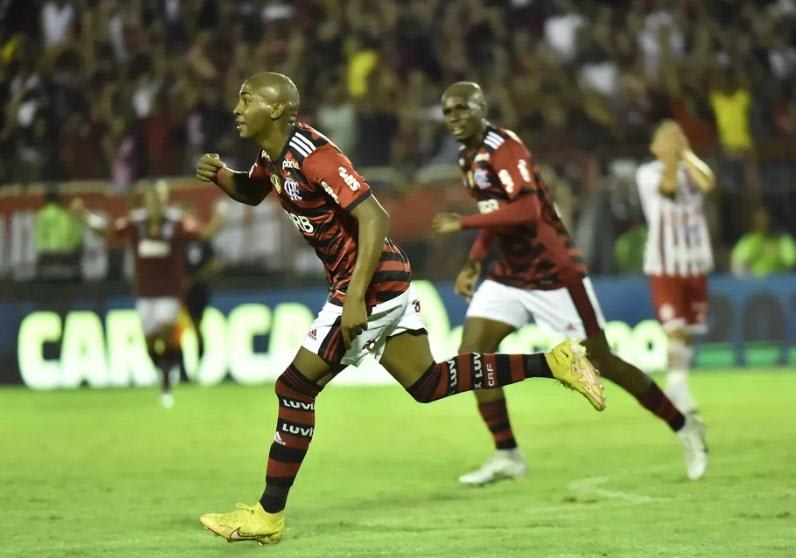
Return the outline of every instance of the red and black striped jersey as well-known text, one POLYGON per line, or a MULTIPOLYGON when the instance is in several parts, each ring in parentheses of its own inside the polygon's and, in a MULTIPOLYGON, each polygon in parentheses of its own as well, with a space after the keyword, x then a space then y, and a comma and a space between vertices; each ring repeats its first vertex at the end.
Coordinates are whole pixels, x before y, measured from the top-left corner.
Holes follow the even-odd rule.
POLYGON ((113 231, 115 235, 127 239, 134 253, 134 275, 135 291, 139 297, 182 297, 187 281, 185 261, 185 247, 187 242, 198 238, 199 234, 193 221, 184 217, 181 211, 175 208, 167 208, 155 233, 150 230, 147 212, 143 207, 131 211, 129 216, 120 218, 114 223, 113 231))
POLYGON ((518 224, 490 227, 481 216, 462 217, 462 227, 488 227, 500 246, 500 258, 488 276, 493 280, 515 287, 546 290, 561 288, 568 282, 586 276, 588 268, 555 209, 551 194, 539 175, 530 152, 516 134, 510 130, 497 128, 489 125, 480 146, 476 148, 460 147, 459 164, 463 173, 464 185, 477 201, 479 212, 485 214, 506 209, 515 204, 522 204, 528 215, 522 214, 518 224))
MULTIPOLYGON (((275 191, 281 205, 293 223, 323 263, 330 290, 329 301, 339 305, 343 304, 357 257, 358 221, 349 213, 360 203, 372 195, 369 185, 353 167, 349 159, 326 137, 305 123, 296 123, 281 153, 273 159, 263 150, 249 171, 250 180, 260 182, 270 191, 275 191)), ((404 252, 389 238, 385 238, 382 253, 366 295, 366 304, 369 308, 403 293, 409 286, 411 275, 410 263, 404 252)))

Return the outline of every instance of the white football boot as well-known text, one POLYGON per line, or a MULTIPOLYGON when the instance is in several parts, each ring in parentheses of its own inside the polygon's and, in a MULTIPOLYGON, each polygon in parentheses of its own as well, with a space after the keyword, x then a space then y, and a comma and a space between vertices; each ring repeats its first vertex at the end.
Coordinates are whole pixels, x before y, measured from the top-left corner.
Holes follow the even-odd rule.
POLYGON ((705 437, 705 433, 706 429, 704 424, 697 414, 691 413, 686 415, 686 421, 684 425, 676 434, 683 446, 684 457, 685 461, 687 475, 690 480, 696 480, 702 477, 706 470, 708 463, 708 450, 705 437))
POLYGON ((464 485, 477 486, 485 485, 491 483, 501 480, 522 478, 527 472, 528 468, 525 460, 517 447, 509 450, 497 450, 495 454, 491 457, 479 468, 471 472, 461 475, 458 480, 464 485))

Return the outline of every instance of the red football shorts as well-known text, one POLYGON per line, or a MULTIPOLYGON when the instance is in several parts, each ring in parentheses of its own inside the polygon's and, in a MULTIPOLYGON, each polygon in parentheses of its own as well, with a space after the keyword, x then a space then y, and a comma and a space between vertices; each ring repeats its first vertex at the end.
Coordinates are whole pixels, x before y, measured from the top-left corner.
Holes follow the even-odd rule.
POLYGON ((695 334, 705 333, 707 329, 707 308, 708 304, 707 277, 703 275, 687 277, 658 275, 649 277, 653 304, 657 317, 666 332, 684 328, 695 334))

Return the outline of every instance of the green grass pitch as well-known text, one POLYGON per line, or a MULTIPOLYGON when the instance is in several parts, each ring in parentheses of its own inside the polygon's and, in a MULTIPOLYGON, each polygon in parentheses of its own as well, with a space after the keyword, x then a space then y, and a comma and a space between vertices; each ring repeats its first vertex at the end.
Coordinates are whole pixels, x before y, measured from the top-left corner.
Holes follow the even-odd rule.
POLYGON ((476 489, 457 486, 456 476, 489 455, 491 445, 469 394, 422 407, 397 387, 371 388, 328 387, 319 398, 316 435, 288 505, 288 528, 281 544, 268 548, 249 543, 229 544, 205 531, 197 521, 201 512, 230 510, 237 501, 252 503, 259 497, 275 416, 275 399, 270 386, 178 387, 174 410, 161 410, 155 390, 81 391, 36 393, 16 388, 0 389, 0 557, 187 557, 254 556, 307 557, 717 557, 796 556, 796 373, 762 371, 696 373, 692 381, 709 427, 712 462, 704 480, 686 481, 679 446, 669 431, 620 390, 608 384, 608 408, 602 415, 592 411, 586 401, 550 382, 536 380, 508 388, 515 432, 532 466, 527 479, 476 489))

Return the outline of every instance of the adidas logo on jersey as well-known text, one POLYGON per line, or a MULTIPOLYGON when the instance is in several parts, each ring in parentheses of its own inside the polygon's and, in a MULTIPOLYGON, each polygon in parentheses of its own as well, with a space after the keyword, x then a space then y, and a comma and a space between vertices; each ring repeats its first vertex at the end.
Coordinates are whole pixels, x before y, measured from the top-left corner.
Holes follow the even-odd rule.
POLYGON ((313 329, 309 331, 308 336, 309 338, 313 340, 317 340, 317 329, 313 329))

